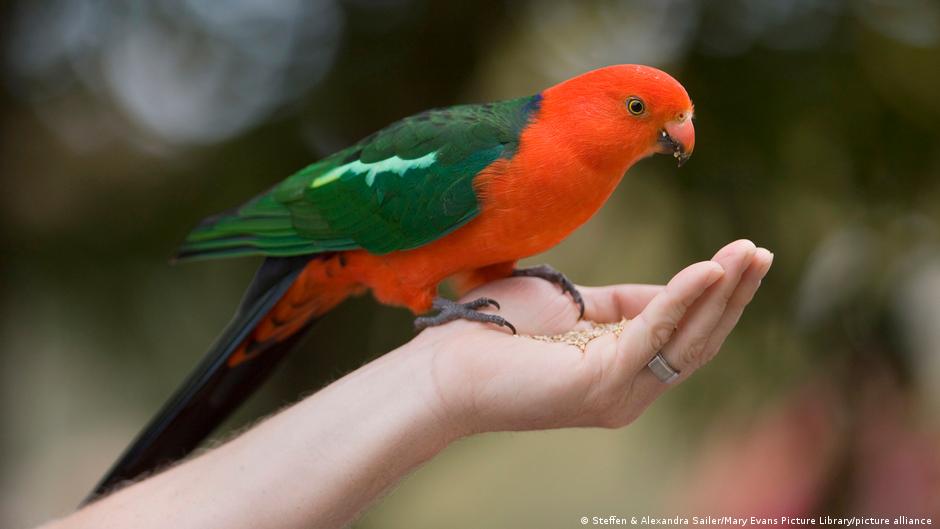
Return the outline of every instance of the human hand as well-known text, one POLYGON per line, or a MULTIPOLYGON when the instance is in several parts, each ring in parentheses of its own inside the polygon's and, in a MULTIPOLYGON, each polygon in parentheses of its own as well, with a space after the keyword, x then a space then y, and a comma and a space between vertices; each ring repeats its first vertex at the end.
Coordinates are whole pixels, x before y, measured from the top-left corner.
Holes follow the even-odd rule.
POLYGON ((586 303, 585 321, 578 321, 578 307, 553 284, 536 278, 512 278, 490 283, 466 295, 467 300, 486 296, 501 302, 499 314, 515 325, 521 335, 550 335, 591 326, 589 321, 612 322, 628 319, 620 335, 606 334, 591 341, 583 352, 573 345, 538 341, 484 324, 460 320, 422 332, 411 344, 429 352, 430 372, 439 406, 437 413, 449 423, 456 436, 485 431, 539 429, 582 426, 620 427, 628 424, 669 387, 645 367, 658 351, 679 374, 679 383, 716 355, 772 264, 772 253, 743 239, 723 247, 712 260, 694 264, 681 271, 665 286, 643 285, 620 285, 601 287, 579 287, 586 303))
MULTIPOLYGON (((584 352, 574 346, 511 335, 496 326, 459 320, 424 331, 407 344, 367 364, 213 450, 121 490, 57 522, 56 527, 166 526, 168 511, 187 526, 266 527, 346 526, 370 502, 412 469, 433 456, 455 438, 477 432, 584 426, 620 427, 631 422, 668 387, 645 367, 658 350, 677 371, 681 382, 716 354, 770 267, 773 255, 747 241, 737 241, 720 250, 713 260, 690 265, 664 286, 624 285, 581 289, 588 321, 615 322, 628 318, 619 337, 607 334, 589 342, 584 352), (262 490, 265 502, 253 501, 262 490)), ((467 297, 492 297, 502 303, 500 313, 526 335, 551 335, 591 325, 578 319, 578 307, 553 284, 537 278, 512 278, 485 285, 467 297)))

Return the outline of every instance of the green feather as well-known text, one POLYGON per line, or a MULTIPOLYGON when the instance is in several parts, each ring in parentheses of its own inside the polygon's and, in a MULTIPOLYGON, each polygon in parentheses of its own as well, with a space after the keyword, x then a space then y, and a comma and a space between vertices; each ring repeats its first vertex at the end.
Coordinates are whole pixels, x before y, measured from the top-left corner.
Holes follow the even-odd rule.
POLYGON ((514 155, 521 133, 539 107, 540 95, 484 105, 466 105, 430 111, 403 119, 352 146, 299 171, 269 191, 233 211, 207 219, 190 234, 180 248, 179 260, 251 255, 286 256, 362 248, 376 254, 419 247, 452 232, 479 214, 479 202, 472 182, 478 173, 496 160, 514 155))

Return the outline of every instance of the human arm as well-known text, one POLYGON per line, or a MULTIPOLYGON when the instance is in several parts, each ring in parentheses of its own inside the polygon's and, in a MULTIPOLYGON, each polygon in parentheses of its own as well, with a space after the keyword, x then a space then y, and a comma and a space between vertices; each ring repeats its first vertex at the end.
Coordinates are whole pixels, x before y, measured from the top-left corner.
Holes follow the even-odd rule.
MULTIPOLYGON (((581 289, 587 305, 586 318, 602 322, 630 318, 619 337, 605 335, 591 342, 583 353, 572 346, 539 342, 484 325, 461 321, 425 331, 407 344, 357 370, 216 449, 117 492, 48 527, 195 527, 340 527, 348 524, 382 492, 459 437, 485 431, 538 429, 572 426, 618 427, 629 423, 666 388, 644 366, 659 349, 684 379, 715 354, 751 298, 770 265, 771 255, 743 240, 725 247, 713 260, 695 264, 676 275, 666 287, 627 285, 581 289)), ((577 308, 552 285, 537 279, 516 278, 490 284, 471 294, 497 298, 503 303, 500 314, 516 324, 521 333, 546 335, 578 327, 577 308)))

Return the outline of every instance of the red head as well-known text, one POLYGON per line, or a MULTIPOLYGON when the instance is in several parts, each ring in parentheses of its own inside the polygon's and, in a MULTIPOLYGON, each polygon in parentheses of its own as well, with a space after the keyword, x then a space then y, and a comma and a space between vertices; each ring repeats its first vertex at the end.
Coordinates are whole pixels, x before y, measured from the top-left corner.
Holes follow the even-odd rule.
POLYGON ((673 154, 680 166, 692 154, 695 139, 692 121, 693 106, 686 91, 679 82, 664 72, 654 68, 638 65, 616 65, 595 70, 563 82, 544 91, 542 109, 539 119, 563 124, 559 139, 577 149, 579 157, 596 166, 624 170, 639 159, 657 153, 673 154))

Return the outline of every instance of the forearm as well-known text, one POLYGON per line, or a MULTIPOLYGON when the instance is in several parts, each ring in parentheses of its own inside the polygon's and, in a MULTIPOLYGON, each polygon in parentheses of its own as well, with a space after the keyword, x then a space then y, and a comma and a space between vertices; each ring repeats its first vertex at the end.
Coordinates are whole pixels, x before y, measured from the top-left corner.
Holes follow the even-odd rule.
POLYGON ((349 523, 362 509, 411 470, 440 451, 454 437, 437 414, 428 353, 408 345, 370 363, 220 447, 150 479, 137 483, 63 520, 56 527, 97 527, 249 528, 338 527, 349 523))

